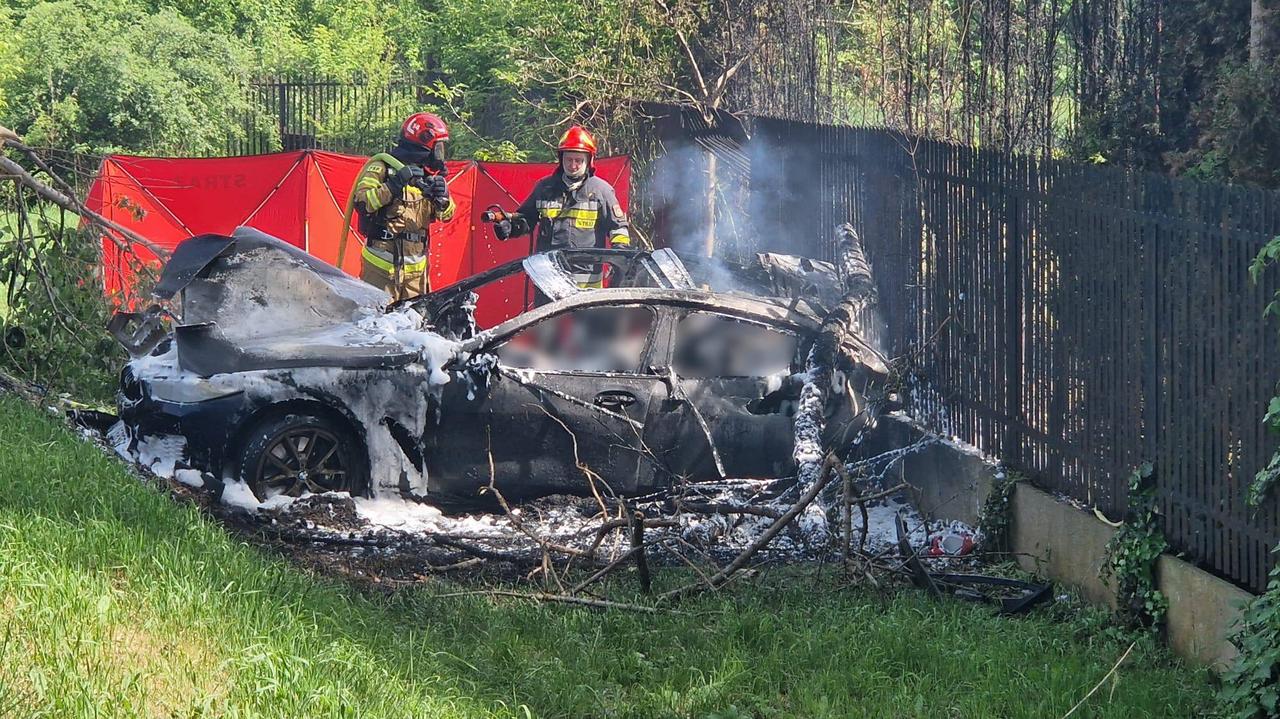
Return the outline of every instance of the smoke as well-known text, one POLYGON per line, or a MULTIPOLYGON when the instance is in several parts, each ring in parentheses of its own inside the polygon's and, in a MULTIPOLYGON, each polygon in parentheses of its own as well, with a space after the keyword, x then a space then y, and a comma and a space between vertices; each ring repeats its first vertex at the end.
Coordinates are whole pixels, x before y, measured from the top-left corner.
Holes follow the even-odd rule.
POLYGON ((817 228, 812 215, 814 203, 811 165, 801 153, 781 147, 758 134, 741 145, 716 134, 688 143, 675 146, 653 161, 646 199, 658 220, 655 232, 659 243, 671 247, 683 256, 708 257, 729 264, 752 262, 757 252, 775 252, 813 257, 827 243, 830 228, 817 228))
POLYGON ((823 224, 821 218, 834 216, 835 193, 827 193, 817 180, 819 157, 794 143, 784 146, 759 132, 740 145, 722 135, 702 135, 695 141, 673 147, 653 162, 648 199, 657 219, 655 238, 680 253, 696 282, 718 291, 738 291, 760 295, 782 294, 822 303, 830 310, 845 292, 857 291, 868 300, 856 319, 866 340, 879 348, 886 331, 875 296, 875 283, 867 257, 851 226, 836 228, 823 224), (811 265, 774 257, 757 258, 759 252, 820 259, 834 251, 835 265, 811 265), (839 286, 842 281, 858 286, 839 286))

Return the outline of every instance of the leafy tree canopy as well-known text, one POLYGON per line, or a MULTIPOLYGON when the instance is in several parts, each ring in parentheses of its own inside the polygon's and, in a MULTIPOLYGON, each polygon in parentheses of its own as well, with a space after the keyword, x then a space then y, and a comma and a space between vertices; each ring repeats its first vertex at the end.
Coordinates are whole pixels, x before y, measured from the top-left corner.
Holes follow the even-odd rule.
POLYGON ((249 73, 250 55, 239 41, 198 29, 174 10, 164 8, 152 14, 105 0, 61 0, 32 6, 20 21, 13 48, 18 61, 5 85, 9 116, 33 143, 97 150, 121 149, 159 153, 198 153, 224 147, 229 132, 236 131, 238 115, 246 109, 240 85, 249 73))

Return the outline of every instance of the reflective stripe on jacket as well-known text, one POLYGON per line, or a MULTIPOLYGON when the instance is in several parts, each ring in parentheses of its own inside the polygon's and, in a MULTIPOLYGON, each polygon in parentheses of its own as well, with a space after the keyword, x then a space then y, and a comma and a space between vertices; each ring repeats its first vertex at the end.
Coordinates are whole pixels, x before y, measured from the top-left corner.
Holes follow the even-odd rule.
POLYGON ((423 197, 421 190, 415 187, 405 187, 399 198, 393 198, 386 181, 390 169, 383 161, 372 160, 365 165, 357 179, 355 187, 355 206, 360 215, 360 229, 367 237, 374 234, 370 228, 377 226, 385 229, 392 234, 425 232, 432 221, 447 221, 452 218, 457 208, 452 198, 446 208, 438 211, 434 203, 423 197))
POLYGON ((604 248, 611 245, 625 247, 630 245, 629 223, 612 187, 605 181, 593 175, 588 176, 576 190, 571 190, 565 185, 562 172, 558 170, 554 174, 538 182, 529 196, 516 212, 529 223, 530 229, 537 232, 536 246, 539 251, 563 247, 604 248))
MULTIPOLYGON (((375 247, 365 246, 362 251, 362 260, 388 273, 393 273, 395 269, 395 258, 393 253, 375 247)), ((423 255, 406 255, 401 258, 401 268, 403 272, 411 273, 424 272, 427 266, 427 257, 423 255)))

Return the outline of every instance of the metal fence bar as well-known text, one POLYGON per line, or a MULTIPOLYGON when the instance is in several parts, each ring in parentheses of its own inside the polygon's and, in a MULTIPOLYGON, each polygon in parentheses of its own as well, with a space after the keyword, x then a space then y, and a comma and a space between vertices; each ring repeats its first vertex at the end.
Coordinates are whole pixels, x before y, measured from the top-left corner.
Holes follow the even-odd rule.
POLYGON ((227 155, 249 155, 301 149, 317 149, 355 154, 368 154, 383 150, 392 140, 407 110, 415 106, 430 78, 426 76, 394 79, 384 83, 370 83, 363 80, 338 80, 313 74, 263 78, 245 85, 244 96, 249 109, 242 115, 238 136, 229 138, 226 147, 227 155))
MULTIPOLYGON (((1077 165, 923 140, 884 130, 754 119, 754 136, 768 141, 770 161, 791 164, 779 176, 808 179, 803 195, 789 196, 786 205, 756 203, 756 212, 784 212, 798 251, 831 254, 831 229, 838 222, 851 221, 862 236, 877 275, 893 353, 913 356, 921 380, 912 386, 913 412, 933 428, 977 446, 1051 491, 1065 494, 1119 519, 1126 511, 1126 476, 1144 460, 1154 463, 1162 526, 1173 548, 1202 566, 1249 589, 1263 590, 1280 534, 1280 516, 1274 504, 1255 510, 1245 505, 1247 486, 1277 446, 1260 422, 1280 373, 1276 330, 1260 314, 1277 283, 1253 287, 1245 276, 1249 260, 1270 237, 1280 234, 1280 192, 1204 184, 1123 169, 1077 165)), ((779 226, 779 217, 756 217, 755 225, 779 226)))

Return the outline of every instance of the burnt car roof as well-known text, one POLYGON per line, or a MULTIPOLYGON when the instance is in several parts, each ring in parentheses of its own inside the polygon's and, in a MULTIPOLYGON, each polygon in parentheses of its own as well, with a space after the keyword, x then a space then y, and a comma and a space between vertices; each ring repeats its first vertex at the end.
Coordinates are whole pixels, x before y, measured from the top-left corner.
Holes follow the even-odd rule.
MULTIPOLYGON (((801 333, 816 332, 823 321, 806 306, 782 299, 684 289, 634 287, 596 289, 578 294, 535 308, 502 323, 464 342, 461 348, 463 352, 473 352, 530 324, 551 316, 579 308, 596 306, 641 305, 661 304, 713 312, 787 328, 801 333)), ((855 336, 851 336, 852 353, 872 371, 882 374, 888 373, 888 361, 877 349, 855 336)))
MULTIPOLYGON (((818 330, 826 297, 811 278, 830 274, 829 264, 801 259, 781 263, 762 256, 753 287, 736 286, 734 291, 700 291, 679 256, 670 250, 567 248, 510 261, 432 293, 386 306, 387 294, 289 244, 253 228, 239 227, 230 235, 199 235, 180 244, 166 265, 153 295, 167 300, 182 292, 182 316, 173 331, 183 367, 202 375, 258 369, 311 366, 390 367, 411 362, 416 353, 386 338, 348 337, 337 331, 384 310, 389 314, 410 306, 443 335, 465 340, 473 334, 452 334, 437 322, 474 300, 473 290, 523 270, 552 303, 526 311, 474 337, 466 346, 473 349, 520 326, 577 307, 624 303, 659 303, 713 311, 787 327, 802 332, 818 330), (581 290, 570 281, 573 269, 601 261, 615 266, 617 287, 581 290), (783 285, 775 268, 792 265, 799 268, 786 298, 751 293, 778 291, 783 285)), ((883 371, 885 357, 859 338, 859 352, 872 370, 883 371)), ((152 312, 145 320, 158 325, 160 314, 152 312)), ((711 260, 700 259, 693 266, 702 271, 711 260)), ((129 348, 124 332, 111 330, 129 348)))

